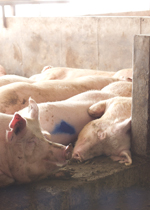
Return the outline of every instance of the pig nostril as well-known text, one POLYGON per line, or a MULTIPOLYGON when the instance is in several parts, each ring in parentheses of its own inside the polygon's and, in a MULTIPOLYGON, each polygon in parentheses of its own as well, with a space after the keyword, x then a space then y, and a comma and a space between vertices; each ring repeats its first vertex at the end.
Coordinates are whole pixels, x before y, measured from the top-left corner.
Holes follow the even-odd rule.
POLYGON ((79 158, 79 154, 77 152, 74 156, 75 158, 79 158))
POLYGON ((74 153, 73 155, 73 159, 75 159, 81 161, 81 157, 80 157, 79 153, 74 153))

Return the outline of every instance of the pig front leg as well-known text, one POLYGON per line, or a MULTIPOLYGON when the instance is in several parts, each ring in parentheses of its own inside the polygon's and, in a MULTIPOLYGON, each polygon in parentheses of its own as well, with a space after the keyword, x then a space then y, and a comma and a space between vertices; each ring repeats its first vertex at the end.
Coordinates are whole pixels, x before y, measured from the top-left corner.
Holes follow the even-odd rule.
POLYGON ((125 163, 126 166, 129 165, 133 164, 132 163, 131 152, 128 150, 125 150, 121 151, 121 152, 118 156, 112 155, 109 157, 114 161, 119 161, 119 163, 125 163))

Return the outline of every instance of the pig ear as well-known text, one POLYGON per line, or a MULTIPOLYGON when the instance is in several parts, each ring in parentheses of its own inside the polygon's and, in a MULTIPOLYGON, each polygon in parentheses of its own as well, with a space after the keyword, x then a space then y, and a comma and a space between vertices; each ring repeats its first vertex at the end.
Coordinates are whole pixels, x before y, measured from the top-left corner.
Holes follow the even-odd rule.
POLYGON ((51 141, 51 134, 50 133, 46 131, 42 131, 42 132, 44 136, 47 140, 51 141))
POLYGON ((30 97, 29 100, 28 113, 30 118, 37 119, 39 118, 39 110, 36 102, 30 97))
POLYGON ((106 101, 101 101, 99 102, 98 102, 94 104, 89 108, 88 112, 90 116, 95 117, 100 117, 104 114, 106 107, 106 101))
POLYGON ((9 128, 11 129, 10 131, 6 131, 6 138, 9 142, 10 141, 13 139, 15 133, 15 135, 18 135, 26 126, 26 120, 17 113, 15 113, 13 117, 13 118, 9 124, 9 128))
POLYGON ((122 122, 120 124, 119 122, 116 128, 116 130, 120 130, 124 132, 124 133, 128 132, 131 128, 131 117, 126 119, 122 122))

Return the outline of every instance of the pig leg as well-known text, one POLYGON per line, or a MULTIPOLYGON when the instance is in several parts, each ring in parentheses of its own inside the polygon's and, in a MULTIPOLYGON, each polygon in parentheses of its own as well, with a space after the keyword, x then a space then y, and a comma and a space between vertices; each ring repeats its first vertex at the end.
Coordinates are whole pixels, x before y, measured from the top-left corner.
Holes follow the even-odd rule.
POLYGON ((59 169, 59 171, 58 171, 53 174, 49 176, 50 178, 61 179, 68 179, 72 177, 75 173, 73 170, 67 169, 59 169))
POLYGON ((104 114, 106 107, 106 101, 102 101, 98 102, 94 104, 90 107, 89 106, 88 112, 90 116, 95 117, 100 117, 104 114))
POLYGON ((132 164, 131 153, 129 150, 125 150, 123 151, 118 155, 120 156, 117 156, 113 155, 109 157, 114 161, 119 161, 119 163, 125 163, 125 165, 131 165, 132 164))

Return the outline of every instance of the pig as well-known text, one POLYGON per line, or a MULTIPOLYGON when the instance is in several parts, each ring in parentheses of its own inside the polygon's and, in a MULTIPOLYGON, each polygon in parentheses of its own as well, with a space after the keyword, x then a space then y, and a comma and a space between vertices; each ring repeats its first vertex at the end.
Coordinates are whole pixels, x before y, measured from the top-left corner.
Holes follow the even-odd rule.
POLYGON ((111 77, 117 72, 111 72, 95 70, 85 69, 80 69, 64 67, 56 67, 46 66, 46 68, 45 66, 40 74, 38 74, 34 75, 29 78, 36 81, 51 80, 56 80, 61 79, 65 80, 77 78, 84 76, 102 76, 111 77))
POLYGON ((31 83, 31 84, 35 82, 35 81, 28 78, 16 75, 4 75, 0 77, 0 88, 2 86, 16 82, 22 82, 31 83))
POLYGON ((131 78, 132 80, 133 76, 132 68, 128 68, 126 69, 122 69, 116 72, 113 76, 113 77, 118 78, 122 77, 131 78))
POLYGON ((99 118, 94 120, 93 120, 86 124, 79 134, 78 138, 73 151, 72 158, 81 162, 82 162, 97 156, 104 155, 109 156, 112 160, 117 161, 120 163, 125 163, 125 165, 131 165, 132 161, 130 149, 130 144, 131 114, 131 109, 132 97, 124 97, 118 96, 120 97, 115 97, 110 99, 104 100, 94 104, 89 108, 88 112, 92 117, 99 118))
POLYGON ((40 74, 37 74, 30 77, 31 80, 39 81, 48 80, 57 80, 59 79, 64 80, 68 80, 77 78, 85 76, 96 76, 111 77, 118 78, 123 77, 127 77, 132 78, 132 69, 122 69, 117 72, 107 71, 95 70, 85 69, 81 69, 62 67, 55 67, 55 68, 50 66, 45 66, 40 74))
MULTIPOLYGON (((113 83, 109 86, 110 91, 105 93, 103 90, 103 92, 96 90, 88 91, 77 95, 65 100, 61 101, 54 102, 40 103, 38 104, 40 116, 40 124, 42 128, 43 129, 47 131, 51 134, 51 141, 59 143, 66 145, 70 143, 74 144, 81 129, 89 122, 94 119, 94 118, 89 115, 87 111, 90 106, 98 101, 114 97, 118 95, 127 96, 131 96, 132 88, 132 83, 123 81, 113 83), (118 87, 118 94, 117 91, 113 92, 113 87, 115 83, 116 83, 115 88, 118 87), (129 95, 129 91, 130 89, 130 93, 129 95), (120 90, 121 88, 122 92, 120 90)), ((19 112, 22 116, 26 116, 28 115, 28 111, 32 107, 33 110, 35 105, 36 107, 36 103, 34 99, 29 99, 29 107, 19 111, 19 112)))
POLYGON ((101 92, 107 93, 111 93, 110 92, 114 94, 116 94, 120 96, 122 96, 131 97, 132 95, 132 84, 131 80, 132 82, 131 78, 126 78, 126 82, 119 81, 118 83, 115 82, 108 85, 101 89, 101 92), (128 80, 128 84, 127 82, 128 80))
POLYGON ((11 115, 0 113, 0 125, 1 123, 0 132, 1 133, 0 140, 0 187, 15 183, 19 184, 39 180, 57 172, 59 168, 65 166, 68 162, 71 157, 72 152, 73 148, 70 144, 66 146, 49 141, 50 135, 45 131, 41 129, 39 122, 39 113, 38 106, 36 106, 35 109, 31 109, 27 118, 23 117, 17 112, 13 115, 11 115))
POLYGON ((6 71, 4 67, 1 65, 0 66, 0 76, 6 75, 6 71))
POLYGON ((13 114, 17 111, 21 110, 22 109, 28 105, 28 99, 30 96, 35 99, 37 103, 45 102, 50 101, 57 101, 64 100, 70 97, 86 91, 88 90, 95 89, 99 90, 103 88, 105 86, 111 83, 120 80, 117 78, 113 78, 97 76, 92 76, 90 77, 78 78, 75 80, 66 81, 62 80, 46 81, 37 82, 32 84, 23 82, 18 82, 6 85, 0 87, 0 112, 9 114, 13 114))

